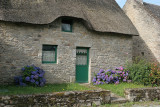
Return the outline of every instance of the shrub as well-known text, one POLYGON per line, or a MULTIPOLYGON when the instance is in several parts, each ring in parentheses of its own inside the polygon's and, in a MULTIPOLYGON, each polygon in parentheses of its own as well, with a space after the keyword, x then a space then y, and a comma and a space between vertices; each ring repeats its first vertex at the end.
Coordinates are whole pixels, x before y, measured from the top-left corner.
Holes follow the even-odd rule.
POLYGON ((127 79, 128 75, 128 71, 125 71, 123 67, 119 67, 114 70, 109 69, 105 71, 106 70, 100 69, 100 71, 96 74, 95 75, 95 76, 92 81, 94 85, 104 84, 108 84, 112 83, 119 84, 119 82, 126 82, 128 78, 127 79))
POLYGON ((155 62, 151 64, 151 69, 150 78, 152 86, 159 86, 160 84, 160 64, 156 62, 155 62))
POLYGON ((132 82, 141 84, 148 85, 150 84, 150 80, 149 76, 151 72, 151 64, 147 62, 144 60, 140 60, 136 59, 133 63, 129 64, 126 64, 126 69, 130 71, 129 74, 129 79, 133 80, 132 81, 132 82))
POLYGON ((45 72, 42 68, 41 70, 40 68, 33 65, 31 66, 26 66, 21 69, 22 71, 22 76, 18 76, 14 78, 14 81, 16 85, 24 86, 28 85, 37 86, 44 86, 46 82, 45 78, 44 77, 45 72))

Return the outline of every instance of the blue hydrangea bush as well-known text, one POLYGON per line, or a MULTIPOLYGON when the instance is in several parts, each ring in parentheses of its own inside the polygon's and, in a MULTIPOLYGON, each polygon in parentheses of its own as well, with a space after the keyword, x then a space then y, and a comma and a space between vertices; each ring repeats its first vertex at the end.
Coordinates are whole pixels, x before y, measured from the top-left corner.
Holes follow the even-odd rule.
POLYGON ((41 70, 40 68, 33 65, 29 66, 26 66, 21 69, 22 73, 22 76, 20 76, 14 77, 14 81, 16 85, 25 86, 29 85, 36 86, 44 86, 46 82, 45 78, 44 77, 45 72, 42 68, 41 70))
POLYGON ((128 80, 128 75, 129 71, 127 71, 122 67, 118 67, 114 70, 109 69, 105 71, 104 69, 100 69, 100 71, 96 74, 95 75, 92 81, 94 85, 105 84, 113 84, 111 83, 115 84, 119 84, 121 82, 127 82, 128 80))

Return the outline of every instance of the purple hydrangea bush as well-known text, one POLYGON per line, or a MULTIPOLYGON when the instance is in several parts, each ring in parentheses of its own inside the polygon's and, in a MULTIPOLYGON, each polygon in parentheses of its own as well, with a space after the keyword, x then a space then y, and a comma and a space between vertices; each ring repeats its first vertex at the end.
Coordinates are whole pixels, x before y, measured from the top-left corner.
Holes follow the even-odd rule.
POLYGON ((45 72, 42 68, 41 70, 40 68, 33 65, 29 66, 28 65, 24 67, 21 69, 23 75, 21 76, 14 77, 14 81, 16 85, 25 86, 29 85, 36 86, 44 86, 46 82, 45 78, 44 77, 45 72))
POLYGON ((95 76, 92 81, 94 85, 105 84, 111 84, 111 83, 115 84, 119 84, 121 82, 127 82, 128 78, 128 75, 129 71, 127 71, 122 67, 118 67, 114 70, 109 69, 105 71, 104 69, 100 69, 100 70, 95 76))

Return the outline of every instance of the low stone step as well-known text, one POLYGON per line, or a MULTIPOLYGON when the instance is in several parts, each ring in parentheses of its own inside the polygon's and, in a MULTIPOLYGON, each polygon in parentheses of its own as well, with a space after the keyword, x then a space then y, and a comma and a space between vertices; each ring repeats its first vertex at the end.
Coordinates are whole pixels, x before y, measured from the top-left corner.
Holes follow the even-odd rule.
MULTIPOLYGON (((111 103, 114 104, 112 103, 117 104, 118 103, 119 104, 128 102, 128 100, 124 98, 113 93, 111 93, 111 103)), ((81 85, 86 86, 93 89, 94 90, 105 90, 100 88, 99 88, 89 84, 86 83, 84 84, 85 83, 79 85, 81 85)))
POLYGON ((111 93, 111 103, 113 104, 114 103, 115 104, 120 103, 124 103, 128 102, 128 100, 122 97, 118 96, 113 93, 111 93))
POLYGON ((124 98, 119 98, 111 97, 111 102, 112 104, 115 103, 113 104, 121 103, 125 103, 129 101, 124 98))

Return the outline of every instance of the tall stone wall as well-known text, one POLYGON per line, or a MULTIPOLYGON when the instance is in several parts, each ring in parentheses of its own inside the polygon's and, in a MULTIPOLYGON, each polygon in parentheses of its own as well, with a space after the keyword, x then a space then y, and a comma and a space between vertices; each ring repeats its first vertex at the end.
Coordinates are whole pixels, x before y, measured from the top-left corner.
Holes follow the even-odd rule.
POLYGON ((75 19, 73 25, 73 32, 61 32, 61 17, 52 23, 48 25, 36 25, 20 23, 0 22, 0 84, 7 84, 13 82, 13 77, 22 74, 20 69, 24 66, 33 64, 42 68, 46 71, 45 77, 48 83, 58 83, 73 82, 75 77, 76 51, 76 47, 90 47, 89 63, 90 61, 89 68, 89 80, 90 82, 95 72, 98 72, 100 68, 104 69, 109 68, 113 68, 119 66, 124 65, 127 60, 130 61, 132 60, 132 37, 128 35, 119 34, 113 33, 102 33, 88 30, 83 24, 81 20, 75 19), (42 64, 42 45, 44 44, 57 45, 57 64, 42 64))
POLYGON ((128 0, 123 8, 123 9, 128 17, 129 17, 133 24, 136 28, 138 31, 140 36, 133 37, 133 56, 136 57, 140 57, 149 61, 156 61, 160 62, 160 38, 159 40, 160 32, 160 22, 151 15, 146 9, 142 3, 143 2, 138 2, 135 0, 128 0))

